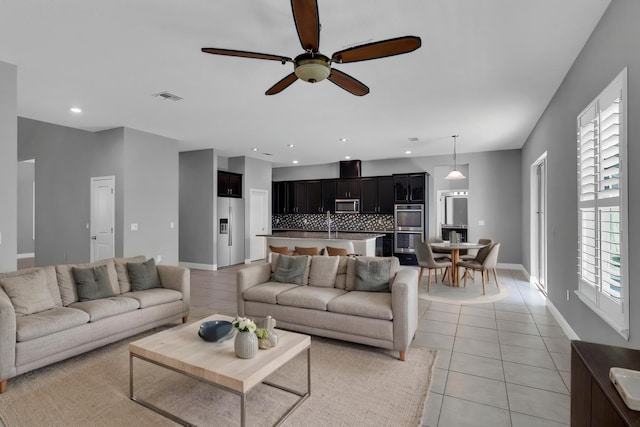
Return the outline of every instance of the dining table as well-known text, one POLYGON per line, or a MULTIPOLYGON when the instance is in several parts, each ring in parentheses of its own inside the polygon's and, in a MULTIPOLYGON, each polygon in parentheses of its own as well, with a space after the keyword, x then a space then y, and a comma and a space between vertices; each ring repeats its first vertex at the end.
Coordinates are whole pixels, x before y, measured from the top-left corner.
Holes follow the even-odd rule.
POLYGON ((444 241, 446 242, 435 242, 429 244, 432 249, 437 249, 440 251, 445 250, 450 252, 452 265, 450 275, 450 286, 458 287, 460 283, 460 275, 457 266, 457 264, 460 259, 460 250, 473 250, 480 249, 488 245, 482 244, 478 242, 467 242, 453 243, 444 241))

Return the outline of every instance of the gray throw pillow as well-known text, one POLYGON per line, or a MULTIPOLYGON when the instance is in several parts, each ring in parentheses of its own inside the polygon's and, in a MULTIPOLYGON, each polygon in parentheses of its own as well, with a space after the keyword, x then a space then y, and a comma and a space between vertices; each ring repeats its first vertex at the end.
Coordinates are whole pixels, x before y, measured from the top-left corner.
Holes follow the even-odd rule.
POLYGON ((106 298, 116 296, 109 280, 108 270, 106 265, 103 265, 85 269, 73 267, 72 271, 76 285, 79 301, 85 301, 106 298))
POLYGON ((152 258, 142 263, 127 263, 127 268, 131 282, 131 291, 141 291, 143 290, 162 287, 157 271, 154 259, 152 258))
POLYGON ((389 292, 390 288, 389 284, 391 273, 391 261, 387 258, 381 258, 377 260, 355 258, 355 267, 356 273, 354 290, 358 291, 381 292, 389 292))
POLYGON ((273 280, 284 283, 289 283, 301 285, 304 281, 308 258, 308 256, 289 256, 280 254, 278 258, 273 277, 273 280))
POLYGON ((48 289, 44 270, 40 269, 24 274, 0 278, 0 285, 9 297, 13 306, 17 316, 23 316, 51 309, 55 307, 55 303, 48 289))

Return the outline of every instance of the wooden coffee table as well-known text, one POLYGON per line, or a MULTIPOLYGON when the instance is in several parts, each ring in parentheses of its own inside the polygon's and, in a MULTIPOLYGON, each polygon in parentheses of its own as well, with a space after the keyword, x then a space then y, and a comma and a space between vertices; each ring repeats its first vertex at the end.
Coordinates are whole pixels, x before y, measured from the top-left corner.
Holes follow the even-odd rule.
POLYGON ((169 369, 240 396, 241 425, 245 426, 246 421, 245 402, 247 393, 257 385, 263 383, 300 396, 296 402, 280 419, 277 424, 281 423, 305 400, 310 396, 311 389, 310 368, 310 336, 282 330, 278 330, 279 342, 276 347, 266 350, 260 350, 253 359, 241 359, 235 355, 233 338, 222 343, 207 343, 199 337, 197 332, 201 323, 211 320, 224 320, 233 321, 231 317, 220 315, 213 315, 200 321, 170 329, 138 340, 129 344, 130 362, 130 398, 148 408, 182 425, 192 424, 134 395, 134 380, 133 359, 136 358, 169 369), (268 382, 266 378, 295 357, 307 351, 307 391, 302 392, 268 382))

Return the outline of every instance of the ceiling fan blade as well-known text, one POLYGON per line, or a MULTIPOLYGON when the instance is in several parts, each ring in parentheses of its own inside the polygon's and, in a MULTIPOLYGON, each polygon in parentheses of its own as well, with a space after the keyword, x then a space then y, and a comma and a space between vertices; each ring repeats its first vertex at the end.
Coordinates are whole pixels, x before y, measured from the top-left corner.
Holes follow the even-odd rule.
POLYGON ((369 93, 369 88, 365 85, 356 79, 347 74, 336 69, 332 69, 331 73, 327 79, 329 80, 338 86, 351 93, 354 95, 361 96, 365 95, 369 93))
POLYGON ((292 58, 276 55, 272 55, 268 54, 235 50, 215 48, 201 48, 202 52, 211 54, 231 56, 240 57, 278 61, 283 63, 288 62, 292 62, 292 58))
POLYGON ((265 95, 273 95, 279 93, 285 89, 293 83, 298 79, 295 73, 291 73, 282 79, 265 92, 265 95))
POLYGON ((317 0, 291 0, 293 15, 300 42, 304 50, 311 50, 313 53, 319 51, 320 27, 317 0))
POLYGON ((414 36, 405 36, 361 45, 336 52, 332 55, 332 62, 345 63, 369 60, 407 53, 418 49, 421 45, 421 38, 414 36))

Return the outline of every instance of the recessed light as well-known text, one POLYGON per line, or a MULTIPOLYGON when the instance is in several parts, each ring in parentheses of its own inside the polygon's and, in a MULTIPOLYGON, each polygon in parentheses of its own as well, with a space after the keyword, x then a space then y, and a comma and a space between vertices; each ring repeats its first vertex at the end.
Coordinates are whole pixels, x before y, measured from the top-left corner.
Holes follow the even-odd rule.
POLYGON ((292 144, 288 144, 287 147, 292 148, 295 146, 292 144))
POLYGON ((351 159, 351 156, 347 155, 348 156, 343 157, 348 160, 351 159))
POLYGON ((405 151, 405 154, 409 154, 413 153, 409 150, 405 151))
POLYGON ((251 149, 251 151, 256 152, 258 151, 258 148, 255 148, 255 147, 251 149))
POLYGON ((297 160, 293 160, 292 163, 294 164, 298 164, 298 161, 297 160))
POLYGON ((70 110, 72 112, 78 114, 76 113, 81 113, 82 111, 82 109, 77 107, 71 107, 70 110))
POLYGON ((346 142, 349 140, 346 138, 340 138, 339 141, 342 142, 346 142))

